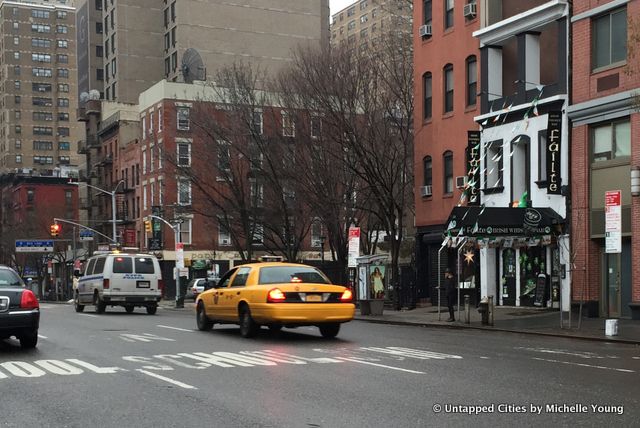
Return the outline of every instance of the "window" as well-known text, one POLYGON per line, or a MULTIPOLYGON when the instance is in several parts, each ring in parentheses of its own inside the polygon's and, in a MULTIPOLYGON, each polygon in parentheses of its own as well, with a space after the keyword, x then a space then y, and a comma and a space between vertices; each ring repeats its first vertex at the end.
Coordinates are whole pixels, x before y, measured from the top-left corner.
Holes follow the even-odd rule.
POLYGON ((485 150, 484 186, 485 189, 503 187, 504 185, 502 181, 503 177, 503 140, 496 140, 487 143, 485 150))
POLYGON ((119 256, 113 258, 113 267, 112 269, 113 273, 133 273, 133 265, 131 257, 125 257, 119 256))
POLYGON ((57 71, 57 76, 63 78, 68 78, 69 76, 69 70, 67 69, 59 68, 57 71))
POLYGON ((187 244, 192 244, 192 219, 183 217, 182 220, 183 221, 180 225, 180 242, 187 244))
POLYGON ((310 136, 313 138, 318 138, 321 136, 322 130, 322 121, 321 117, 317 116, 313 116, 311 117, 310 128, 310 136))
POLYGON ((69 107, 69 99, 67 98, 58 98, 57 103, 58 107, 69 107))
POLYGON ((599 162, 622 158, 630 157, 631 153, 631 143, 630 122, 628 118, 621 121, 617 121, 594 127, 592 131, 593 162, 599 162))
POLYGON ((69 62, 68 57, 68 55, 64 54, 57 54, 57 62, 60 63, 67 63, 69 62))
POLYGON ((33 135, 53 135, 53 128, 51 127, 34 126, 33 129, 33 135))
POLYGON ((22 155, 18 154, 16 155, 15 156, 15 163, 19 164, 22 163, 22 155))
MULTIPOLYGON (((18 30, 19 28, 19 23, 17 22, 13 22, 13 28, 14 30, 18 30)), ((33 28, 32 26, 32 30, 33 32, 33 28)))
POLYGON ((15 145, 15 149, 20 149, 22 148, 21 141, 22 140, 16 139, 14 145, 15 145))
POLYGON ((239 268, 231 284, 230 283, 230 287, 244 287, 248 278, 251 268, 249 267, 242 267, 240 268, 239 268))
POLYGON ((31 16, 34 18, 36 18, 49 19, 50 15, 49 11, 41 10, 37 9, 33 9, 31 12, 31 16))
POLYGON ((60 48, 68 48, 68 40, 57 40, 57 47, 60 48))
POLYGON ((627 13, 626 8, 622 8, 599 17, 593 20, 592 35, 593 42, 592 65, 593 69, 599 68, 618 63, 625 62, 627 55, 627 13))
POLYGON ((13 40, 14 41, 14 45, 19 45, 19 37, 14 37, 13 40))
POLYGON ((218 171, 229 171, 231 167, 230 162, 231 164, 230 153, 230 148, 228 143, 224 141, 218 141, 218 171))
POLYGON ((177 130, 190 130, 190 109, 187 107, 178 107, 177 112, 177 130))
POLYGON ((432 160, 431 156, 426 156, 423 160, 423 185, 426 186, 432 186, 432 160))
POLYGON ((349 17, 355 15, 356 8, 354 7, 356 6, 349 8, 347 11, 347 16, 349 17))
POLYGON ((467 106, 475 106, 477 97, 477 61, 475 56, 468 57, 466 62, 467 78, 467 106))
POLYGON ((367 0, 361 0, 360 5, 360 10, 365 10, 367 8, 368 4, 367 0))
POLYGON ((444 0, 445 6, 444 26, 445 30, 452 27, 454 23, 454 0, 444 0))
POLYGON ((68 142, 59 142, 58 145, 58 149, 64 151, 69 151, 70 149, 70 143, 68 142))
POLYGON ((258 135, 262 135, 263 131, 263 115, 262 111, 258 110, 254 110, 252 113, 251 122, 251 129, 254 134, 258 135))
POLYGON ((28 188, 27 191, 27 202, 33 203, 35 199, 35 190, 32 188, 28 188))
POLYGON ((58 83, 57 88, 58 92, 68 93, 69 91, 69 84, 63 83, 58 83))
POLYGON ((432 23, 432 0, 423 0, 423 24, 427 25, 431 25, 432 23))
POLYGON ((254 223, 253 226, 253 231, 252 244, 257 245, 262 245, 264 241, 264 228, 262 223, 254 223))
POLYGON ((178 193, 177 197, 179 205, 191 205, 191 182, 186 178, 179 178, 177 184, 178 189, 178 193))
POLYGON ((21 69, 19 65, 15 65, 14 68, 14 73, 17 77, 18 76, 21 74, 21 69))
POLYGON ((59 112, 58 115, 58 120, 61 121, 69 121, 69 113, 61 112, 59 112))
POLYGON ((47 68, 33 67, 32 70, 32 75, 36 77, 52 77, 52 70, 51 68, 47 68))
POLYGON ((57 10, 57 19, 66 19, 67 15, 67 13, 68 12, 59 10, 58 12, 57 10))
MULTIPOLYGON (((51 29, 50 25, 36 24, 32 24, 31 26, 31 30, 32 32, 43 33, 50 33, 51 29)), ((16 28, 17 23, 14 23, 14 28, 16 28)))
POLYGON ((15 94, 14 99, 15 104, 20 104, 21 102, 21 97, 20 95, 16 95, 15 94))
POLYGON ((96 69, 96 80, 101 81, 105 80, 104 79, 104 70, 99 68, 100 69, 96 69))
POLYGON ((454 188, 453 165, 453 154, 451 151, 447 151, 443 154, 444 176, 444 194, 452 194, 454 188))
POLYGON ((53 113, 49 112, 43 112, 35 111, 32 113, 32 117, 33 121, 52 121, 53 119, 53 113))
POLYGON ((32 61, 37 62, 41 62, 50 63, 51 61, 51 56, 50 54, 32 53, 32 61))
POLYGON ((178 166, 190 166, 191 162, 191 157, 190 150, 191 146, 190 143, 177 143, 178 159, 178 166))
POLYGON ((286 137, 295 137, 295 124, 293 116, 289 113, 285 111, 282 111, 282 135, 286 137))
POLYGON ((423 119, 430 119, 432 116, 432 76, 430 72, 426 72, 423 76, 423 94, 424 104, 423 119))
POLYGON ((230 229, 227 223, 223 218, 218 218, 218 245, 231 245, 230 229))
POLYGON ((21 82, 19 80, 15 80, 17 81, 14 81, 14 89, 19 90, 21 86, 21 82))
POLYGON ((15 130, 15 134, 21 134, 21 126, 19 125, 15 125, 14 130, 15 130))
POLYGON ((58 127, 57 130, 57 135, 60 136, 69 136, 70 134, 69 128, 67 127, 58 127))
POLYGON ((19 60, 20 58, 20 52, 14 52, 14 58, 15 60, 19 60))
POLYGON ((364 24, 364 23, 368 22, 368 15, 366 14, 364 14, 360 16, 360 22, 364 24))
POLYGON ((454 92, 453 71, 453 67, 450 63, 444 67, 444 113, 452 112, 454 107, 454 92))
POLYGON ((16 120, 20 120, 21 118, 21 112, 20 110, 16 110, 14 111, 15 117, 16 120))
POLYGON ((96 22, 95 30, 96 34, 103 34, 103 26, 102 22, 96 22))
POLYGON ((32 105, 37 106, 43 106, 48 107, 52 106, 52 99, 50 98, 36 97, 32 97, 32 105))
POLYGON ((263 184, 253 180, 250 183, 250 202, 252 207, 262 207, 263 205, 264 188, 263 184))
POLYGON ((349 22, 347 26, 348 31, 351 31, 355 29, 356 28, 356 24, 355 20, 353 20, 349 22))
POLYGON ((50 48, 51 46, 51 40, 47 39, 34 38, 32 39, 31 40, 31 45, 32 47, 41 48, 50 48))
POLYGON ((58 158, 58 162, 61 164, 70 164, 70 157, 68 156, 59 156, 58 158))

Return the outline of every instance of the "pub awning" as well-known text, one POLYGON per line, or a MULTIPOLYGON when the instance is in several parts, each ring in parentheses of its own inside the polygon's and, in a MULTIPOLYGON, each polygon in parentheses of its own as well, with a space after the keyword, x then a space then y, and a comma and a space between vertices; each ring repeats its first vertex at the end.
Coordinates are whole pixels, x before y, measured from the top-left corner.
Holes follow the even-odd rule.
POLYGON ((446 223, 445 236, 485 237, 500 236, 535 236, 555 234, 561 230, 564 220, 560 215, 551 208, 546 207, 540 208, 483 207, 479 206, 466 206, 462 207, 454 207, 446 223))

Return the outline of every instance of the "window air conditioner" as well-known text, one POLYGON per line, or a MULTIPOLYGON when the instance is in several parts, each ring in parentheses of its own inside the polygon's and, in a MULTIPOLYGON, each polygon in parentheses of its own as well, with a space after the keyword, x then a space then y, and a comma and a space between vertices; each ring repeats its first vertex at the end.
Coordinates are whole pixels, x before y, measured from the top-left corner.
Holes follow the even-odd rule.
POLYGON ((476 15, 476 4, 477 3, 473 2, 465 5, 463 9, 463 14, 465 18, 474 18, 476 15))
POLYGON ((230 243, 230 239, 228 238, 221 238, 220 240, 220 244, 223 245, 229 245, 230 243))
POLYGON ((420 187, 421 191, 421 196, 423 197, 427 197, 432 196, 432 186, 430 185, 426 185, 428 186, 422 186, 420 187))
POLYGON ((467 184, 467 176, 457 176, 456 179, 456 188, 461 189, 465 188, 467 184))
POLYGON ((419 34, 421 37, 425 37, 433 35, 432 34, 432 26, 429 24, 424 24, 426 25, 421 25, 419 28, 419 34))

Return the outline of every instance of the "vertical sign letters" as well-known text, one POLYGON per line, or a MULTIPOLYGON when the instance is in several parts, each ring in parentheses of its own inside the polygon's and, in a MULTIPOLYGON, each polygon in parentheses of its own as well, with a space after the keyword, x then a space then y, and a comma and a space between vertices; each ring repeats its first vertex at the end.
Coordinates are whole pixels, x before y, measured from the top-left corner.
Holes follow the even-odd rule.
POLYGON ((561 169, 561 143, 562 121, 562 113, 559 111, 552 111, 548 113, 547 142, 546 158, 547 194, 561 194, 561 177, 560 173, 561 169))
POLYGON ((466 192, 468 200, 468 205, 480 205, 480 131, 468 131, 468 144, 466 152, 467 160, 467 179, 466 192))

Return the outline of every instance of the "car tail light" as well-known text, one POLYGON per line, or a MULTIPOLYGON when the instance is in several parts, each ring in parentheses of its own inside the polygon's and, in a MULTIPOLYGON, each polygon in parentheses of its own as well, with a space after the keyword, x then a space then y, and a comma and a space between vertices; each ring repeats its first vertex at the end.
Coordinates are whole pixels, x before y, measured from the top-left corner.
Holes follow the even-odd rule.
POLYGON ((39 309, 39 303, 34 293, 30 290, 24 290, 21 297, 20 308, 25 309, 39 309))
POLYGON ((158 282, 158 289, 161 293, 161 296, 164 297, 164 281, 163 279, 159 279, 158 282))
POLYGON ((341 296, 340 299, 341 302, 352 302, 353 298, 353 295, 351 291, 352 290, 346 289, 341 296))
POLYGON ((272 303, 285 302, 286 298, 285 294, 280 290, 276 288, 269 291, 267 298, 267 302, 272 303))
POLYGON ((110 283, 109 279, 103 279, 103 288, 104 290, 109 289, 110 285, 110 283))

